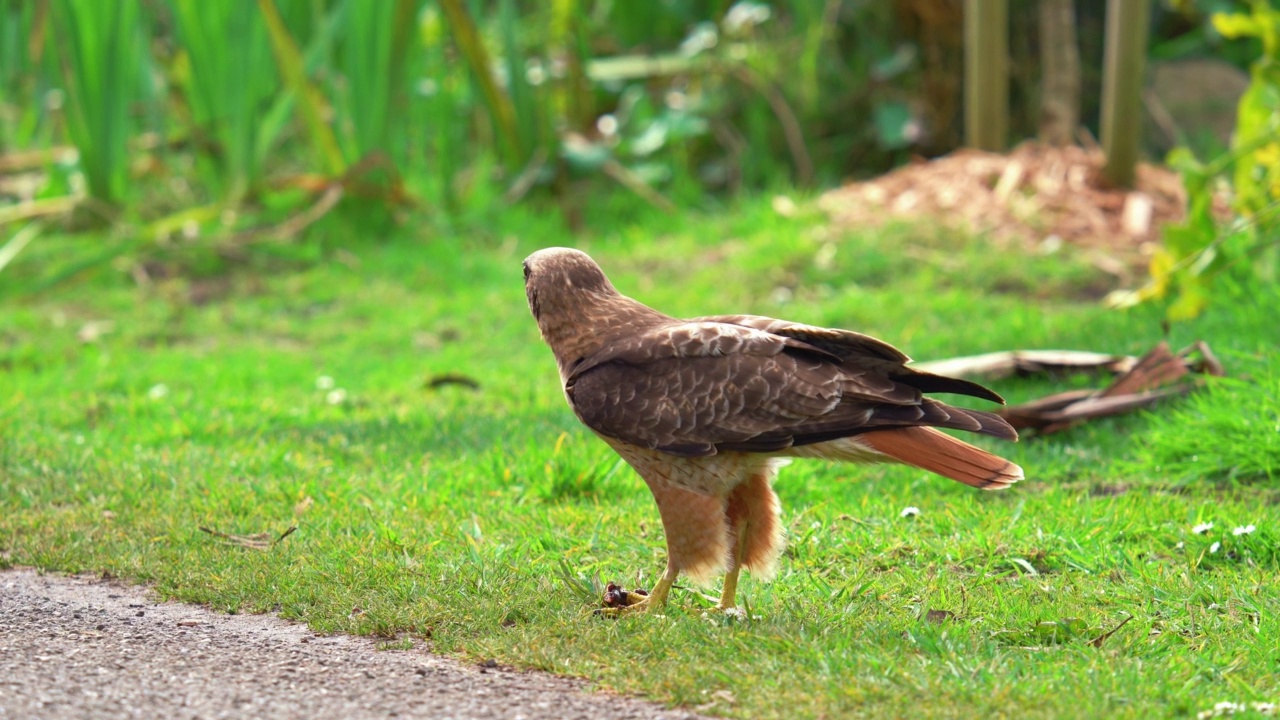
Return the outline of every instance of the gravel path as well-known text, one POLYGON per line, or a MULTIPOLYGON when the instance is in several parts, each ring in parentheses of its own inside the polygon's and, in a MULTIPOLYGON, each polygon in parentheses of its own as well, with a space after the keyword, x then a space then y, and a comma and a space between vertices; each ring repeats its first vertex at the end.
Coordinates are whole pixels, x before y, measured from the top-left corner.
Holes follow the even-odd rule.
POLYGON ((377 651, 372 640, 345 636, 317 636, 304 626, 270 616, 217 614, 197 606, 156 602, 144 589, 101 580, 40 574, 30 569, 0 570, 0 718, 171 718, 175 719, 250 718, 440 718, 523 718, 527 720, 632 719, 692 720, 700 716, 618 696, 584 692, 582 682, 546 674, 467 665, 420 651, 377 651))

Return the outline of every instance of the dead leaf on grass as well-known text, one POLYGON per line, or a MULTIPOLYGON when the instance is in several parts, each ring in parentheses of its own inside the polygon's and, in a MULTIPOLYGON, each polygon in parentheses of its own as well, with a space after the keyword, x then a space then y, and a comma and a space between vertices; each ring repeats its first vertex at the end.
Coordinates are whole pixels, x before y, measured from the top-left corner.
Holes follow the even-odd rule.
POLYGON ((948 610, 929 609, 925 616, 925 621, 935 624, 940 624, 955 619, 955 614, 948 610))
POLYGON ((220 539, 223 544, 232 545, 265 552, 269 550, 297 530, 297 526, 291 526, 278 536, 268 532, 255 533, 250 535, 239 535, 226 533, 202 526, 198 530, 220 539))

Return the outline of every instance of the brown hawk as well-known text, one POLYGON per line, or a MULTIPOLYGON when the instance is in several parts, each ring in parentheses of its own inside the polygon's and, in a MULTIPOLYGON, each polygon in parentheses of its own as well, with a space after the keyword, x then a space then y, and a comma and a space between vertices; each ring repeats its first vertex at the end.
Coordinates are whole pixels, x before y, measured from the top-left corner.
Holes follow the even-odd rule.
POLYGON ((532 254, 524 262, 526 295, 542 336, 554 353, 567 401, 579 419, 622 456, 647 483, 657 503, 666 536, 668 557, 666 572, 639 608, 661 607, 680 572, 702 582, 722 571, 727 573, 718 608, 733 608, 739 571, 744 567, 761 576, 771 576, 783 545, 779 502, 770 484, 790 456, 854 462, 898 462, 916 466, 981 489, 1002 489, 1023 478, 1021 467, 934 429, 949 427, 1016 441, 1017 432, 996 414, 953 407, 922 395, 927 392, 959 393, 1002 403, 1000 396, 976 383, 917 371, 907 367, 908 357, 888 344, 862 334, 749 315, 714 316, 683 320, 667 316, 617 292, 598 265, 585 252, 551 247, 532 254))

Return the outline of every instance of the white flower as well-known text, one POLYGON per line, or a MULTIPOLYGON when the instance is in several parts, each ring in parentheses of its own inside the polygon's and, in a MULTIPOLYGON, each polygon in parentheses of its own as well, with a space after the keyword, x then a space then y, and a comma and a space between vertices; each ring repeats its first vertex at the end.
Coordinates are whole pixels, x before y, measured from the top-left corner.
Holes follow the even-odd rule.
POLYGON ((606 113, 597 118, 596 127, 600 134, 606 138, 610 138, 617 135, 619 128, 619 123, 615 115, 606 113))
POLYGON ((726 617, 742 620, 745 620, 747 616, 743 609, 736 607, 730 607, 723 611, 726 617))
POLYGON ((1210 547, 1210 553, 1212 554, 1218 552, 1221 546, 1221 542, 1214 542, 1210 547))
POLYGON ((347 392, 341 388, 337 388, 326 394, 326 402, 332 405, 341 405, 347 398, 347 392))
POLYGON ((751 28, 767 21, 771 15, 771 7, 760 3, 743 1, 733 5, 726 14, 723 21, 725 31, 731 35, 738 35, 751 28))
POLYGON ((920 514, 920 509, 914 506, 908 506, 900 511, 900 517, 906 518, 909 517, 914 517, 920 514))
POLYGON ((335 386, 335 382, 333 378, 326 375, 322 375, 316 379, 315 383, 317 390, 332 390, 335 386))
POLYGON ((1212 709, 1202 711, 1197 714, 1198 720, 1206 720, 1209 718, 1219 717, 1233 714, 1245 707, 1229 701, 1216 703, 1212 709))
POLYGON ((166 396, 169 392, 167 385, 160 383, 151 387, 148 392, 148 397, 153 400, 158 400, 166 396))
POLYGON ((1175 546, 1176 549, 1182 549, 1185 547, 1185 543, 1180 541, 1175 546))
POLYGON ((1215 525, 1211 522, 1205 522, 1195 525, 1192 529, 1193 534, 1203 534, 1212 529, 1215 525))
POLYGON ((683 55, 691 57, 716 46, 718 39, 718 31, 713 24, 705 22, 697 25, 694 29, 684 40, 680 46, 680 50, 683 55))
POLYGON ((1235 536, 1250 534, 1255 531, 1256 527, 1252 524, 1237 527, 1232 530, 1232 534, 1235 536))

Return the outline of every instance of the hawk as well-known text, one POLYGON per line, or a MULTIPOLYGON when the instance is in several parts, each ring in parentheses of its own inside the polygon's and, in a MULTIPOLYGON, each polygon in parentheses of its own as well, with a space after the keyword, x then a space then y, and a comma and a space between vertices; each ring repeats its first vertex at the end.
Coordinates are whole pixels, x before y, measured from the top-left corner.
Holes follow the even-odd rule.
POLYGON ((666 571, 637 609, 661 607, 681 572, 700 583, 726 573, 718 609, 732 609, 741 568, 767 579, 773 572, 783 544, 779 501, 771 486, 779 467, 795 457, 850 462, 896 462, 916 466, 980 489, 1003 489, 1024 477, 1020 466, 934 429, 964 430, 1015 441, 1018 433, 999 415, 954 407, 923 395, 930 392, 956 393, 1003 403, 1002 397, 977 383, 911 370, 908 357, 887 343, 853 331, 823 328, 754 315, 709 316, 685 320, 670 317, 619 293, 591 257, 574 249, 550 248, 536 252, 523 261, 527 300, 542 337, 554 354, 567 401, 577 417, 634 468, 652 492, 662 520, 668 551, 666 571))

